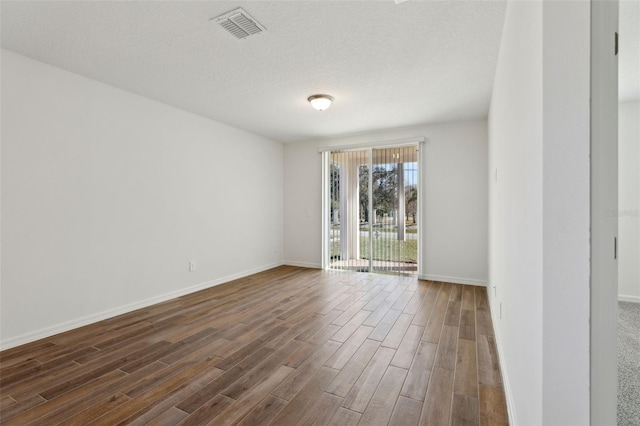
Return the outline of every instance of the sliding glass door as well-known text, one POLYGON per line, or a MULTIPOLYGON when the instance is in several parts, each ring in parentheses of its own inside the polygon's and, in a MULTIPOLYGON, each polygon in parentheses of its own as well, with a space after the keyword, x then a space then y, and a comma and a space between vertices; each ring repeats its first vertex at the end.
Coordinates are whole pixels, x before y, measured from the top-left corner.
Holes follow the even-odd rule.
POLYGON ((400 147, 327 152, 325 164, 325 218, 325 264, 328 268, 372 272, 407 274, 418 273, 418 154, 416 145, 400 147))

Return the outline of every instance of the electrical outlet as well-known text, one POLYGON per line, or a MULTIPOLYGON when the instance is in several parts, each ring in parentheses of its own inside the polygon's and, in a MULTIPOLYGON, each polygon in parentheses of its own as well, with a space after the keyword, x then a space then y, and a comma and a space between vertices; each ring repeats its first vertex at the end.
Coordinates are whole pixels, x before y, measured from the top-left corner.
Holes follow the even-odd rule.
POLYGON ((196 262, 194 260, 190 260, 192 261, 189 261, 189 271, 191 272, 196 271, 196 262))

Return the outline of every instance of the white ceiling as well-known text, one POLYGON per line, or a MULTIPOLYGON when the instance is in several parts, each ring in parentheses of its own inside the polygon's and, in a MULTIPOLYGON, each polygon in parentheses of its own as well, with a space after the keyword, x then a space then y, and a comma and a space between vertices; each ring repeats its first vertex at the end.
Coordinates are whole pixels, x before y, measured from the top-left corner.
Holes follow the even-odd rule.
MULTIPOLYGON (((286 143, 425 123, 481 118, 487 115, 505 11, 506 1, 410 1, 395 5, 394 0, 328 1, 8 1, 1 1, 2 47, 41 61, 198 114, 286 143), (208 20, 240 6, 267 28, 266 33, 239 41, 208 20), (323 92, 336 97, 333 107, 318 113, 307 104, 307 96, 323 92)), ((621 54, 621 93, 634 98, 640 91, 632 55, 621 54)), ((628 52, 624 44, 629 38, 622 36, 622 50, 628 52)), ((637 32, 637 26, 620 33, 637 32)), ((636 8, 638 0, 626 1, 636 8)))
POLYGON ((488 109, 505 9, 505 1, 410 1, 396 5, 393 0, 365 1, 141 1, 2 1, 2 47, 41 61, 186 110, 284 142, 289 142, 433 122, 486 117, 488 109), (266 33, 238 41, 208 20, 240 6, 268 29, 266 33), (312 109, 306 99, 315 93, 327 93, 335 97, 334 106, 320 113, 312 109))

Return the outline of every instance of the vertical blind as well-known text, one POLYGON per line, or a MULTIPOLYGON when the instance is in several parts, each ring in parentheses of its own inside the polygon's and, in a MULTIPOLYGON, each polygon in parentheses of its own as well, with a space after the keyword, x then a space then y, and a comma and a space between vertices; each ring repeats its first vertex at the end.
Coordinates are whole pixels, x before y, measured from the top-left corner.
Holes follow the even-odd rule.
POLYGON ((329 221, 328 232, 329 268, 353 270, 365 272, 379 272, 405 274, 417 272, 418 230, 417 218, 418 194, 418 162, 417 145, 399 147, 330 152, 329 159, 327 181, 329 211, 326 216, 329 221))

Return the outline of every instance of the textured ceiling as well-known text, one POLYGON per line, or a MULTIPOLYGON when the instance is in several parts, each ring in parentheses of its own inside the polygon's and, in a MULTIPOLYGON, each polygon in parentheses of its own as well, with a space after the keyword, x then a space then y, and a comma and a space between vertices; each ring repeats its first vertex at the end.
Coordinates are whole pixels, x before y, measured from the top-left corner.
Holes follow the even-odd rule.
POLYGON ((619 97, 620 101, 640 100, 640 0, 621 0, 619 4, 620 17, 619 26, 620 37, 619 56, 619 97))
POLYGON ((433 122, 483 117, 487 114, 504 16, 505 1, 410 1, 396 5, 393 0, 365 1, 320 1, 297 1, 2 1, 2 46, 7 49, 90 78, 280 141, 289 142, 433 122), (240 6, 268 29, 266 33, 238 41, 209 19, 240 6), (327 93, 335 97, 334 105, 327 111, 317 112, 308 105, 306 98, 314 93, 327 93))
MULTIPOLYGON (((393 0, 327 1, 10 1, 1 1, 2 47, 50 64, 195 113, 284 142, 290 142, 420 124, 486 117, 506 6, 505 1, 410 1, 396 5, 393 0), (241 6, 268 29, 264 34, 237 41, 209 19, 241 6), (305 98, 314 93, 328 93, 337 99, 328 111, 312 111, 305 98)), ((640 0, 621 0, 620 100, 640 99, 640 0)))

